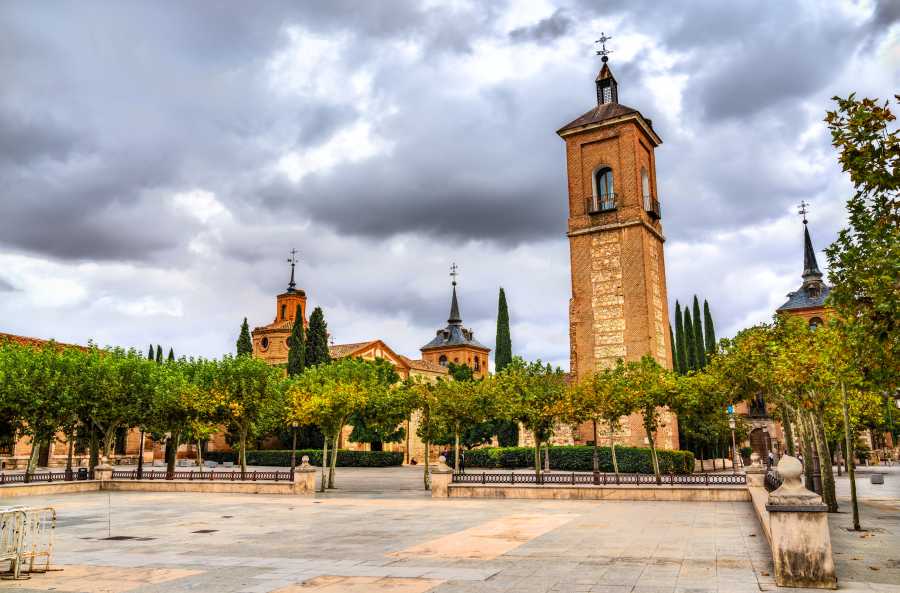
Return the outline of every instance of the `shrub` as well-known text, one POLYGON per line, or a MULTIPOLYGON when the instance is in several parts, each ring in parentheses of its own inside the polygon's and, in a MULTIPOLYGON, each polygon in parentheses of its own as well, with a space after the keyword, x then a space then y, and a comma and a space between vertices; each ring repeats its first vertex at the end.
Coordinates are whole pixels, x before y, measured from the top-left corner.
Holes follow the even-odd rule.
MULTIPOLYGON (((465 467, 470 468, 503 468, 512 469, 533 467, 534 449, 530 447, 484 447, 471 450, 465 452, 465 467)), ((593 446, 556 446, 550 448, 550 469, 565 471, 593 471, 593 446)), ((640 448, 617 446, 616 451, 619 471, 623 473, 634 473, 653 474, 650 448, 640 448)), ((694 457, 691 452, 678 450, 657 450, 661 473, 689 474, 694 471, 694 457)), ((613 472, 611 453, 609 447, 599 447, 598 451, 600 472, 613 472)), ((452 452, 448 464, 453 464, 452 452)))
MULTIPOLYGON (((360 451, 338 450, 337 467, 380 467, 397 466, 402 464, 404 456, 402 452, 372 451, 360 451)), ((247 465, 290 467, 291 450, 252 450, 247 452, 247 465)), ((309 462, 313 465, 321 465, 322 453, 321 449, 296 450, 296 461, 298 465, 304 455, 309 456, 309 462)), ((237 454, 233 452, 208 452, 204 458, 211 461, 223 462, 228 461, 237 462, 237 454)))

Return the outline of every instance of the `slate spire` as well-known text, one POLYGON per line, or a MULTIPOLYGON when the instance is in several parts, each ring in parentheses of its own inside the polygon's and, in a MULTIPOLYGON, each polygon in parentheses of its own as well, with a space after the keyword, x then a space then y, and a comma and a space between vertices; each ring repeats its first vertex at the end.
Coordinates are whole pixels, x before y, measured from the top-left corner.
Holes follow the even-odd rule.
POLYGON ((459 310, 458 300, 456 290, 456 277, 458 274, 458 267, 454 262, 451 266, 451 270, 450 274, 453 279, 452 282, 452 296, 450 314, 448 321, 448 325, 461 325, 462 321, 459 310))
POLYGON ((805 281, 809 277, 813 277, 821 279, 822 274, 819 268, 813 247, 807 225, 804 221, 804 269, 803 276, 805 281))

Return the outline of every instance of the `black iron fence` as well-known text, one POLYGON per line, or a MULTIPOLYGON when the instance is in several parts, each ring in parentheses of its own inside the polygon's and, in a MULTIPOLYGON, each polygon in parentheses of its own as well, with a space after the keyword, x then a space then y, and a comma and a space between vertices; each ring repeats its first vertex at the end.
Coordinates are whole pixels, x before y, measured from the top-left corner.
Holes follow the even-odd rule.
POLYGON ((30 472, 14 473, 0 472, 0 485, 9 484, 46 483, 69 481, 73 481, 93 479, 93 472, 84 467, 71 470, 58 471, 30 472))
POLYGON ((764 482, 765 487, 768 492, 771 492, 779 488, 782 484, 783 480, 779 473, 774 469, 770 469, 766 474, 764 482))
POLYGON ((653 474, 620 474, 560 472, 536 474, 532 473, 505 473, 484 472, 480 473, 453 473, 452 483, 470 484, 549 485, 627 485, 668 486, 746 486, 746 476, 742 474, 663 475, 659 481, 653 474))
POLYGON ((140 472, 136 470, 112 470, 112 479, 149 480, 177 480, 200 481, 259 481, 292 482, 294 478, 293 471, 248 471, 244 472, 238 471, 208 471, 190 470, 186 471, 144 470, 140 472))

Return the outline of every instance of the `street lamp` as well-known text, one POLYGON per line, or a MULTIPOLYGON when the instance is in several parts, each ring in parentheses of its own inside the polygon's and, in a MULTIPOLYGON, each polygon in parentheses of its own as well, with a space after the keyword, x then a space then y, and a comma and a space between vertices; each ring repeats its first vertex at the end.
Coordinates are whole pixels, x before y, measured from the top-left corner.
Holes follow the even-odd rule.
POLYGON ((296 466, 296 458, 297 436, 297 429, 300 424, 296 421, 292 421, 291 425, 293 434, 292 437, 291 464, 291 471, 293 472, 296 466))
POLYGON ((733 462, 733 473, 737 473, 737 454, 735 433, 736 423, 733 415, 729 415, 729 426, 731 430, 732 440, 733 446, 732 450, 733 462))

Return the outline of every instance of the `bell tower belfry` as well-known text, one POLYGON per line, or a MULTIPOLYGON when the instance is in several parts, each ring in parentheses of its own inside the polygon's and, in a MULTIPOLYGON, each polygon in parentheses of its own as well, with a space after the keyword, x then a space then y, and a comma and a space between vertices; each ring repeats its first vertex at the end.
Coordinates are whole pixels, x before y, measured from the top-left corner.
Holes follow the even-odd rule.
MULTIPOLYGON (((662 143, 651 122, 638 111, 619 102, 618 84, 609 66, 605 42, 611 38, 604 35, 599 41, 604 46, 597 53, 602 56, 602 67, 595 81, 597 106, 556 131, 565 142, 568 179, 568 232, 571 270, 570 329, 570 370, 578 379, 597 370, 614 366, 618 359, 637 360, 649 353, 664 367, 671 368, 671 355, 661 212, 657 191, 654 150, 662 143)), ((672 445, 677 447, 677 427, 672 445)))

